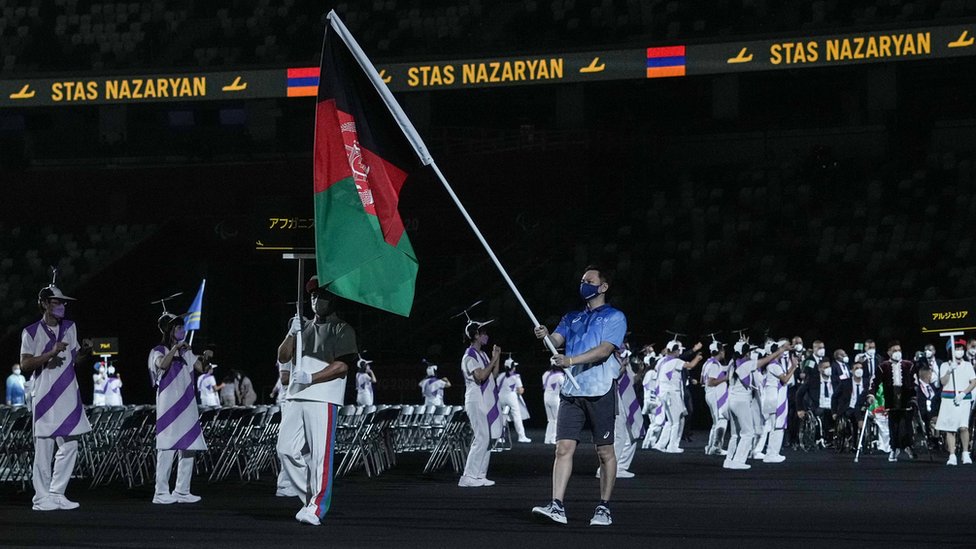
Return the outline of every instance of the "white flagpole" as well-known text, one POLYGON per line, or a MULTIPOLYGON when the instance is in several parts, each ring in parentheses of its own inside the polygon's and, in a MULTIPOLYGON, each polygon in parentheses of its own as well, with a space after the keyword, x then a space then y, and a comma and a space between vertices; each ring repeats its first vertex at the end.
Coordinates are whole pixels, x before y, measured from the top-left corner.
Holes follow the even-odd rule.
MULTIPOLYGON (((379 76, 378 72, 334 10, 328 14, 331 26, 338 34, 359 64, 381 97, 423 164, 431 166, 441 182, 512 291, 535 327, 541 325, 477 226, 432 158, 422 139, 386 85, 379 76)), ((577 389, 581 388, 569 368, 563 368, 567 378, 577 389)), ((559 353, 548 336, 544 342, 554 356, 559 353)))

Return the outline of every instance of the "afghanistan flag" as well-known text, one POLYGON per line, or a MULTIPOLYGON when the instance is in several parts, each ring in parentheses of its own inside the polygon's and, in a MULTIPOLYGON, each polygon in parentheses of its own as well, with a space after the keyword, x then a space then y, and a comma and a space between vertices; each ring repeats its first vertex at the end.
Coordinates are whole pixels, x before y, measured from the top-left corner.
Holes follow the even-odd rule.
POLYGON ((333 11, 323 44, 315 123, 314 174, 315 229, 317 272, 321 284, 337 295, 407 317, 412 306, 418 264, 398 211, 399 194, 410 169, 419 166, 418 152, 406 135, 417 135, 409 121, 404 125, 405 116, 369 62, 333 11))

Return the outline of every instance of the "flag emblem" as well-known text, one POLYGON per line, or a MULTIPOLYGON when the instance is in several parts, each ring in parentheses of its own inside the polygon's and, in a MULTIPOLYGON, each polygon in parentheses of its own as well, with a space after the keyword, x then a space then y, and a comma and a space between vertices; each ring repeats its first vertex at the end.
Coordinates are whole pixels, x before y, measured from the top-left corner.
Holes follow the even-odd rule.
POLYGON ((677 46, 657 47, 647 48, 647 70, 646 74, 647 78, 675 77, 686 75, 686 49, 684 45, 677 46))

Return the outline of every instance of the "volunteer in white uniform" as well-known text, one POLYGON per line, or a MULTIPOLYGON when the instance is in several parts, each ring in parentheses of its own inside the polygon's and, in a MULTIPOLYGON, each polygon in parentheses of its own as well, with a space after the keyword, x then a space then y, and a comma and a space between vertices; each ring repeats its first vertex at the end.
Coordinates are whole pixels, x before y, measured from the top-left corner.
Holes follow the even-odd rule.
POLYGON ((498 405, 501 411, 508 410, 503 415, 514 424, 519 443, 528 443, 532 441, 525 435, 524 421, 530 418, 528 411, 523 398, 524 388, 520 375, 516 370, 518 364, 510 357, 504 361, 504 371, 495 379, 498 387, 498 405))
POLYGON ((562 369, 552 365, 542 376, 542 381, 544 389, 543 399, 547 417, 547 426, 544 441, 545 444, 556 445, 556 437, 555 439, 557 425, 560 389, 565 379, 565 375, 562 369))
POLYGON ((756 424, 757 418, 754 408, 754 388, 756 384, 753 378, 760 375, 756 372, 770 362, 777 359, 789 349, 786 345, 781 345, 777 351, 760 359, 758 349, 741 339, 734 347, 736 355, 730 375, 729 404, 730 417, 733 427, 733 434, 730 439, 728 452, 722 467, 729 469, 748 469, 752 467, 745 462, 753 448, 758 430, 762 427, 756 424))
MULTIPOLYGON (((643 418, 641 414, 641 403, 638 399, 636 391, 637 373, 632 369, 631 360, 631 351, 626 348, 617 353, 617 359, 620 364, 620 374, 616 381, 617 399, 617 412, 614 429, 614 449, 617 463, 616 478, 632 478, 636 475, 629 470, 636 452, 637 442, 642 439, 643 423, 643 418)), ((597 469, 597 479, 601 473, 600 467, 597 469)))
POLYGON ((333 312, 331 306, 334 296, 318 284, 318 276, 313 276, 306 285, 315 315, 313 320, 304 322, 297 316, 293 319, 288 333, 278 349, 278 363, 289 364, 296 355, 296 336, 300 331, 302 343, 300 360, 289 373, 288 396, 289 404, 283 408, 277 450, 290 482, 304 505, 294 517, 300 522, 318 526, 330 508, 332 494, 334 442, 338 409, 343 403, 347 372, 357 360, 358 347, 354 330, 333 312))
POLYGON ((212 364, 208 364, 203 373, 197 378, 197 387, 200 398, 200 407, 220 407, 220 402, 216 380, 212 370, 217 366, 212 364))
MULTIPOLYGON (((788 357, 784 354, 766 366, 762 404, 762 412, 765 417, 766 423, 770 428, 768 444, 763 461, 767 463, 779 463, 785 461, 785 457, 780 453, 787 423, 787 396, 788 386, 798 365, 795 355, 788 357)), ((779 349, 770 349, 774 351, 779 349)))
POLYGON ((368 361, 359 356, 357 360, 356 389, 357 387, 357 405, 362 406, 372 406, 374 403, 374 390, 373 386, 377 381, 375 374, 371 368, 372 361, 368 361))
POLYGON ((969 428, 969 418, 971 413, 973 400, 972 392, 976 385, 976 373, 971 363, 965 360, 966 341, 961 339, 955 342, 952 359, 940 366, 940 379, 942 387, 942 396, 936 428, 945 433, 947 449, 949 453, 947 465, 954 466, 958 464, 955 435, 959 432, 962 451, 962 464, 972 464, 969 448, 970 437, 969 428))
POLYGON ((108 378, 105 363, 100 361, 95 363, 95 372, 93 375, 93 397, 92 406, 106 406, 106 399, 105 395, 108 378))
POLYGON ((469 346, 461 360, 461 368, 465 383, 465 410, 469 418, 473 434, 473 438, 465 464, 464 472, 459 480, 458 487, 477 487, 492 486, 495 482, 486 478, 490 455, 490 440, 500 436, 501 428, 495 379, 498 375, 501 351, 497 345, 493 346, 491 358, 481 349, 488 344, 489 339, 485 327, 491 320, 483 323, 469 320, 465 328, 465 333, 469 346))
POLYGON ((189 492, 196 452, 207 450, 199 419, 199 413, 194 394, 194 371, 202 372, 211 355, 209 350, 200 357, 194 354, 185 341, 186 332, 183 317, 164 312, 156 324, 163 335, 162 343, 151 350, 148 359, 149 368, 157 385, 156 406, 156 437, 157 459, 155 489, 153 500, 154 504, 196 503, 202 498, 189 492), (178 453, 178 461, 175 490, 170 491, 170 476, 178 453))
POLYGON ((43 314, 41 320, 26 327, 22 332, 21 351, 21 367, 24 373, 31 374, 30 390, 33 416, 35 452, 32 475, 35 494, 32 501, 34 510, 42 511, 75 509, 80 505, 66 498, 65 491, 72 474, 77 457, 79 438, 92 429, 83 409, 80 391, 74 371, 75 364, 80 348, 75 324, 65 319, 65 304, 75 299, 64 295, 53 283, 39 292, 38 303, 43 314))
POLYGON ((722 363, 725 358, 725 352, 721 343, 714 341, 709 345, 710 357, 703 365, 701 376, 701 381, 705 391, 705 399, 712 417, 712 424, 709 434, 709 438, 705 450, 706 455, 727 455, 723 448, 725 435, 728 425, 728 403, 729 393, 728 372, 729 366, 722 363))
POLYGON ((119 375, 114 366, 110 365, 107 369, 108 378, 107 380, 105 392, 105 404, 108 406, 124 406, 123 399, 121 393, 122 382, 119 375))
POLYGON ((663 406, 667 428, 661 434, 653 449, 668 453, 680 453, 684 451, 679 445, 685 422, 687 411, 684 400, 684 385, 682 375, 682 369, 692 369, 701 361, 702 355, 697 352, 702 346, 700 342, 696 343, 692 350, 695 354, 688 360, 679 356, 683 350, 679 341, 673 340, 667 344, 665 357, 658 366, 658 381, 660 388, 659 396, 663 406))
POLYGON ((444 406, 444 389, 452 386, 447 377, 437 378, 436 375, 437 365, 428 365, 426 369, 427 377, 422 380, 419 384, 424 402, 424 406, 444 406))

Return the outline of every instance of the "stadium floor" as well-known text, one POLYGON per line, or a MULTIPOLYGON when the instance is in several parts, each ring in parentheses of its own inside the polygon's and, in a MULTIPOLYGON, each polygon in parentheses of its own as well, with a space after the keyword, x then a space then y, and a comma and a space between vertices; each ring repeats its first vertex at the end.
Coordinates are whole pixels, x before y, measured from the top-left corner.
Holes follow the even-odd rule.
MULTIPOLYGON (((566 502, 570 525, 543 524, 532 519, 530 508, 549 500, 552 447, 535 442, 492 456, 489 477, 498 483, 493 488, 459 489, 454 473, 421 475, 425 455, 404 455, 395 468, 372 480, 359 472, 336 481, 332 512, 320 528, 299 524, 292 517, 299 507, 298 500, 275 498, 273 478, 247 484, 230 481, 212 485, 197 479, 192 490, 204 498, 199 505, 152 506, 149 486, 130 490, 115 486, 87 490, 79 480, 69 486, 68 496, 83 505, 78 511, 31 512, 30 495, 8 485, 0 487, 0 544, 4 547, 373 547, 538 547, 748 547, 974 547, 976 534, 963 527, 971 516, 976 466, 945 467, 943 460, 890 463, 880 453, 863 456, 857 465, 850 454, 786 452, 789 461, 775 465, 758 463, 749 471, 723 471, 720 458, 703 456, 700 449, 703 434, 695 434, 694 450, 678 455, 641 451, 631 466, 637 477, 617 481, 612 504, 614 524, 601 530, 587 525, 599 491, 593 447, 580 447, 566 502)), ((543 433, 529 432, 537 442, 543 433)))

